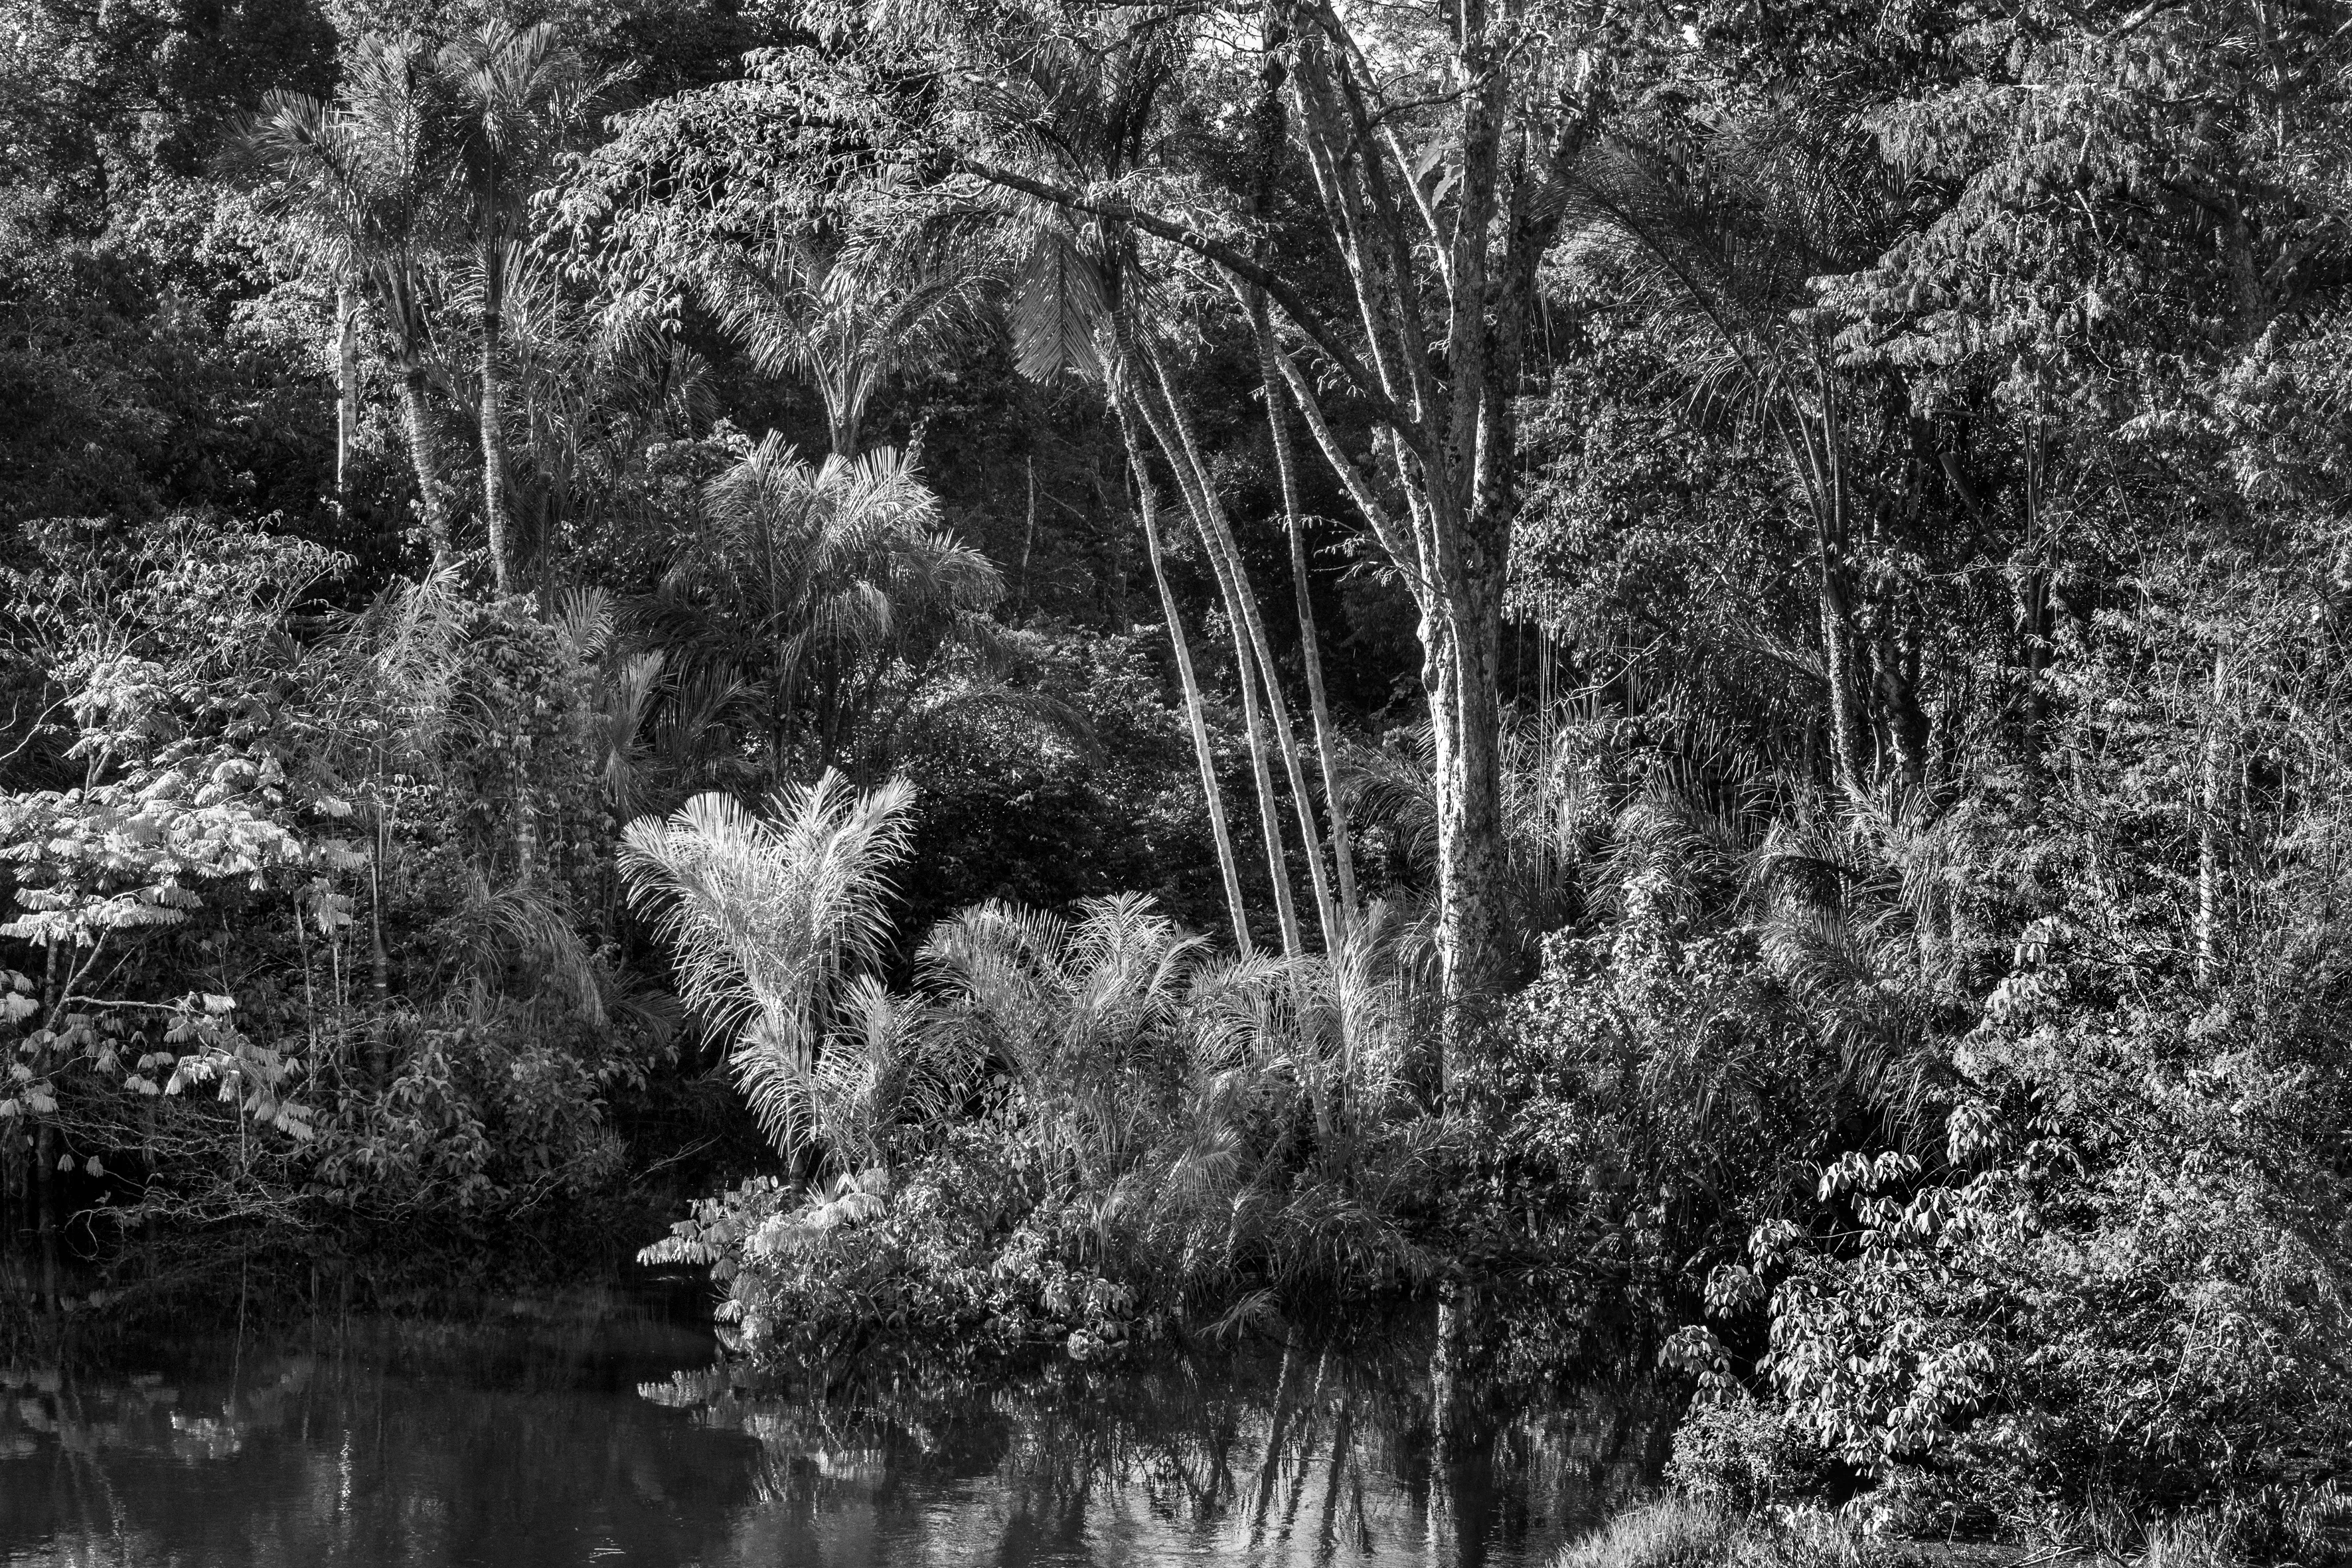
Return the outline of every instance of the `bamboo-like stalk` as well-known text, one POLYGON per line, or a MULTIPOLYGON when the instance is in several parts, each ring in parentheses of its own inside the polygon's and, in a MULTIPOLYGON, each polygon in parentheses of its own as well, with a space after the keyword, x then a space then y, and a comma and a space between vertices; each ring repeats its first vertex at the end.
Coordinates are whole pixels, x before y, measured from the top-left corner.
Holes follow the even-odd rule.
POLYGON ((1123 395, 1116 395, 1114 406, 1137 489, 1139 511, 1173 652, 1235 939, 1236 951, 1245 957, 1254 952, 1237 868, 1205 723, 1202 701, 1180 611, 1165 570, 1157 519, 1158 499, 1123 395))
MULTIPOLYGON (((1276 357, 1276 349, 1263 292, 1251 291, 1244 298, 1258 348, 1260 373, 1278 477, 1289 546, 1303 664, 1316 739, 1340 917, 1352 928, 1360 907, 1352 861, 1351 837, 1338 781, 1336 731, 1330 716, 1311 594, 1295 453, 1286 411, 1288 395, 1276 357)), ((1327 928, 1327 947, 1335 939, 1327 928)))
POLYGON ((1267 710, 1297 808, 1303 844, 1327 950, 1336 942, 1342 930, 1322 860, 1321 840, 1287 704, 1277 679, 1270 643, 1237 544, 1162 358, 1147 342, 1144 351, 1151 363, 1167 413, 1168 434, 1162 437, 1171 466, 1178 468, 1205 545, 1216 566, 1234 620, 1236 646, 1245 643, 1261 679, 1267 710))
MULTIPOLYGON (((1304 945, 1282 840, 1279 802, 1272 776, 1265 717, 1259 697, 1261 685, 1226 563, 1212 542, 1209 552, 1227 613, 1250 747, 1267 862, 1286 955, 1295 960, 1303 954, 1304 945)), ((1188 507, 1205 540, 1210 534, 1198 475, 1186 462, 1185 447, 1147 391, 1131 401, 1169 461, 1188 507)))

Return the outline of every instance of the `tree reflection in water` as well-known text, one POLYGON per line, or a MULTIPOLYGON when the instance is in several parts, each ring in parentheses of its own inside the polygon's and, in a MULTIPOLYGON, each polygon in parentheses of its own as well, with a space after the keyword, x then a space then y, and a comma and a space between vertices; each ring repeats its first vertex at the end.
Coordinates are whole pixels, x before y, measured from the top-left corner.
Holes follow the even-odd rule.
POLYGON ((835 1370, 828 1393, 746 1389, 710 1362, 708 1338, 621 1300, 592 1300, 507 1312, 491 1324, 346 1323, 271 1347, 192 1344, 133 1371, 0 1366, 0 1561, 14 1564, 360 1565, 656 1563, 721 1568, 850 1568, 966 1563, 1537 1563, 1616 1504, 1654 1469, 1662 1428, 1640 1403, 1601 1396, 1466 1421, 1451 1453, 1433 1455, 1425 1354, 1307 1348, 1105 1367, 1066 1363, 979 1381, 904 1371, 862 1384, 835 1370))
POLYGON ((1599 1395, 1533 1411, 1492 1397, 1444 1455, 1433 1452, 1425 1350, 1343 1351, 1294 1346, 1277 1354, 1182 1358, 1104 1368, 1060 1363, 975 1384, 901 1371, 887 1382, 817 1397, 739 1389, 725 1368, 678 1374, 644 1388, 645 1397, 759 1440, 758 1507, 741 1515, 727 1562, 840 1565, 932 1563, 1150 1564, 1182 1559, 1260 1563, 1540 1563, 1654 1478, 1665 1430, 1643 1400, 1599 1395))

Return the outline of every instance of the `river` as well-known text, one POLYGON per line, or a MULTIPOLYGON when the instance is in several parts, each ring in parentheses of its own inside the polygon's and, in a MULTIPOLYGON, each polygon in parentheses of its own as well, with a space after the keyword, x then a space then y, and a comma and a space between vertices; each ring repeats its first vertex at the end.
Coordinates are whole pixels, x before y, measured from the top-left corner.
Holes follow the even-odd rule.
POLYGON ((1426 1387, 1412 1356, 1283 1347, 1100 1367, 1062 1362, 1014 1376, 842 1375, 826 1390, 742 1389, 692 1320, 623 1294, 516 1302, 457 1321, 356 1320, 273 1336, 205 1336, 83 1365, 0 1365, 0 1564, 115 1568, 427 1568, 641 1564, 703 1568, 892 1568, 1066 1564, 1539 1565, 1640 1487, 1657 1459, 1659 1428, 1634 1405, 1598 1396, 1503 1412, 1433 1458, 1426 1387))

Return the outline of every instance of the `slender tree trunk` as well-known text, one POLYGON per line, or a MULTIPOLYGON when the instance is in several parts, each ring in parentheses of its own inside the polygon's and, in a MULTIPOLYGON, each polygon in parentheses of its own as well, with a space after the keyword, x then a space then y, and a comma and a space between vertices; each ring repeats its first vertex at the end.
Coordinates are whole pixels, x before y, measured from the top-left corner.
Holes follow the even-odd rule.
POLYGON ((1859 707, 1853 689, 1851 623, 1835 549, 1826 525, 1819 533, 1819 616, 1829 699, 1829 725, 1832 766, 1842 791, 1855 804, 1865 800, 1864 773, 1858 753, 1859 707))
POLYGON ((1245 957, 1254 951, 1238 871, 1205 722, 1203 705, 1179 608, 1165 570, 1157 521, 1157 497, 1123 397, 1117 404, 1118 420, 1137 488, 1139 511, 1173 652, 1238 951, 1245 957))
POLYGON ((1246 300, 1258 346, 1260 372, 1288 537, 1303 661, 1318 755, 1333 859, 1339 914, 1351 930, 1359 913, 1349 828, 1339 784, 1336 732, 1330 717, 1311 592, 1294 447, 1287 412, 1288 394, 1275 359, 1276 346, 1263 294, 1254 291, 1246 300))
POLYGON ((513 841, 517 862, 517 879, 520 883, 531 880, 538 858, 538 841, 535 815, 528 776, 521 758, 518 754, 514 766, 514 801, 516 816, 513 841))
POLYGON ((487 527, 495 591, 502 597, 511 591, 513 544, 507 491, 507 468, 502 419, 500 369, 503 292, 502 246, 486 245, 479 261, 483 270, 484 301, 480 374, 479 432, 483 461, 484 515, 487 527))
MULTIPOLYGON (((1304 952, 1295 899, 1283 849, 1279 801, 1273 780, 1269 752, 1272 748, 1260 696, 1261 683, 1244 626, 1244 616, 1226 559, 1216 544, 1208 515, 1214 498, 1204 497, 1200 485, 1204 477, 1190 467, 1185 444, 1170 426, 1169 412, 1148 394, 1133 400, 1170 464, 1205 545, 1225 605, 1250 746, 1267 863, 1286 956, 1296 959, 1304 952)), ((1311 837, 1307 846, 1310 861, 1316 852, 1311 837)))
POLYGON ((2217 933, 2220 899, 2222 763, 2222 705, 2225 694, 2223 654, 2217 648, 2214 658, 2202 752, 2199 808, 2199 871, 2194 937, 2196 981, 2201 987, 2213 984, 2217 972, 2217 933))
POLYGON ((350 504, 351 457, 357 432, 359 381, 358 303, 349 282, 338 284, 336 300, 338 403, 335 458, 335 501, 339 512, 347 512, 350 504))
POLYGON ((1237 646, 1246 643, 1252 663, 1259 672, 1268 712, 1298 816, 1302 842, 1327 950, 1336 943, 1341 930, 1322 859, 1321 840, 1297 742, 1260 612, 1243 559, 1163 362, 1146 345, 1168 416, 1164 443, 1171 464, 1186 479, 1185 489, 1201 533, 1226 594, 1237 646))
POLYGON ((420 507, 425 517, 435 571, 446 567, 454 558, 454 544, 446 496, 439 477, 441 465, 425 395, 428 378, 420 357, 413 347, 403 350, 401 402, 412 462, 419 486, 420 507))

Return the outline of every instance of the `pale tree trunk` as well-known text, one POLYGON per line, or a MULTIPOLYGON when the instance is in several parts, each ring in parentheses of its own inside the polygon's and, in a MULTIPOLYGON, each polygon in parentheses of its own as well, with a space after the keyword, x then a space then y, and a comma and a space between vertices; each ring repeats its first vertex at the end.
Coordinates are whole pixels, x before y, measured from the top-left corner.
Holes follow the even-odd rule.
POLYGON ((484 301, 480 373, 479 432, 483 462, 483 500, 495 591, 501 596, 509 594, 513 564, 511 525, 507 493, 507 468, 502 419, 500 370, 503 300, 502 247, 486 246, 479 260, 483 274, 484 301))
POLYGON ((390 838, 380 811, 374 826, 369 870, 371 902, 370 968, 374 1014, 369 1040, 371 1081, 379 1086, 386 1081, 389 1058, 390 1003, 389 960, 383 928, 383 892, 382 873, 390 838))
POLYGON ((1266 707, 1297 810, 1304 851, 1327 950, 1335 947, 1342 932, 1322 858, 1321 838, 1296 734, 1259 606, 1237 544, 1166 367, 1156 352, 1146 345, 1175 440, 1168 448, 1169 462, 1187 479, 1185 488, 1200 532, 1226 590, 1237 642, 1245 640, 1262 682, 1266 707))
POLYGON ((2222 705, 2225 694, 2225 667, 2222 654, 2217 649, 2214 658, 2202 749, 2199 805, 2199 870, 2194 936, 2195 978, 2200 987, 2211 985, 2218 972, 2218 929, 2220 896, 2221 796, 2223 773, 2222 705))
POLYGON ((1179 607, 1166 573, 1157 521, 1157 496, 1123 399, 1115 405, 1138 491, 1139 511, 1173 652, 1238 952, 1245 957, 1254 951, 1238 871, 1205 722, 1202 701, 1179 607))
POLYGON ((1260 682, 1228 563, 1213 542, 1206 513, 1213 500, 1202 495, 1201 476, 1191 470, 1183 443, 1170 427, 1166 408, 1155 405, 1148 391, 1133 402, 1170 464, 1206 548, 1226 610, 1250 748, 1266 858, 1286 956, 1295 960, 1304 953, 1304 945, 1282 841, 1279 801, 1272 775, 1266 721, 1260 700, 1260 682))
POLYGON ((1413 593, 1423 616, 1425 684, 1437 745, 1439 948, 1444 984, 1445 1076, 1474 1037, 1475 1005, 1510 984, 1516 946, 1504 902, 1498 670, 1503 590, 1515 506, 1516 416, 1524 330, 1540 259, 1566 205, 1551 199, 1571 168, 1584 132, 1576 116, 1545 128, 1513 121, 1510 68, 1495 56, 1524 6, 1462 0, 1454 38, 1461 91, 1442 138, 1454 211, 1444 215, 1381 111, 1381 88, 1339 15, 1327 8, 1292 12, 1302 37, 1289 81, 1308 165, 1332 240, 1345 264, 1361 332, 1359 356, 1293 298, 1268 289, 1298 328, 1370 401, 1405 513, 1391 519, 1317 412, 1318 392, 1286 363, 1283 373, 1325 452, 1413 593))
POLYGON ((1303 661, 1323 787, 1339 914, 1346 927, 1352 930, 1359 911, 1350 834, 1339 782, 1336 731, 1330 717, 1312 598, 1294 447, 1286 410, 1288 395, 1275 360, 1275 342, 1262 291, 1250 291, 1244 300, 1258 345, 1261 383, 1265 402, 1289 545, 1303 661))
POLYGON ((336 299, 337 335, 337 382, 338 396, 335 459, 335 500, 338 512, 347 512, 350 505, 351 458, 357 433, 359 384, 358 305, 349 282, 338 284, 336 299))
POLYGON ((1287 46, 1267 65, 1291 96, 1293 133, 1261 144, 1304 159, 1291 187, 1308 190, 1345 277, 1346 316, 1328 315, 1269 263, 1271 235, 1225 240, 1192 221, 963 155, 961 172, 1075 213, 1091 215, 1201 258, 1265 294, 1286 327, 1323 358, 1372 428, 1409 516, 1391 513, 1317 405, 1327 395, 1284 361, 1283 370, 1316 437, 1421 608, 1440 762, 1440 947, 1448 1045, 1470 1041, 1472 1005, 1510 983, 1517 956, 1506 910, 1500 813, 1497 657, 1503 584, 1515 511, 1516 416, 1527 333, 1543 257, 1557 235, 1605 83, 1603 39, 1557 38, 1539 68, 1522 54, 1528 0, 1463 0, 1449 11, 1454 91, 1444 109, 1390 98, 1391 86, 1334 7, 1276 0, 1263 35, 1287 46), (1429 132, 1409 151, 1398 126, 1415 121, 1429 132))
POLYGON ((1843 596, 1841 574, 1826 539, 1821 544, 1819 569, 1819 617, 1828 692, 1832 767, 1841 789, 1849 800, 1859 805, 1867 798, 1865 773, 1859 757, 1858 734, 1860 721, 1853 679, 1853 659, 1849 610, 1843 596))

